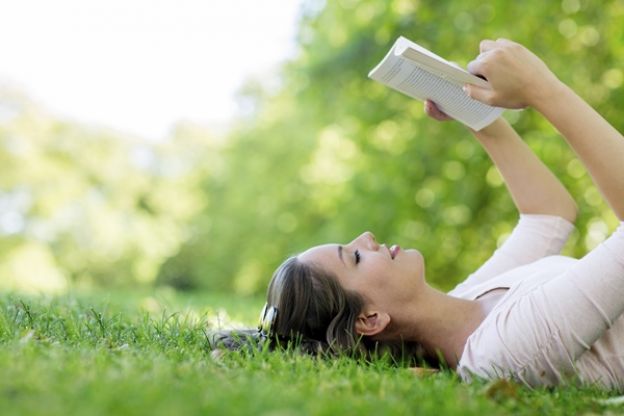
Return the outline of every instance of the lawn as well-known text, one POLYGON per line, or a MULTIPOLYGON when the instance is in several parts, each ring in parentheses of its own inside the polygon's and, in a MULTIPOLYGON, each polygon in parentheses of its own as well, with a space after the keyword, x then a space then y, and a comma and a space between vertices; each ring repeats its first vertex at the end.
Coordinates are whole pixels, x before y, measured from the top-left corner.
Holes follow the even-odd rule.
POLYGON ((150 293, 86 293, 52 297, 30 297, 0 294, 0 413, 10 415, 115 415, 264 414, 268 415, 337 414, 414 414, 423 415, 462 414, 577 414, 620 413, 624 408, 599 402, 610 396, 606 392, 568 387, 551 390, 532 390, 510 383, 485 383, 463 384, 450 371, 424 377, 415 376, 409 369, 392 366, 381 360, 364 365, 348 359, 324 360, 293 354, 261 351, 253 354, 227 354, 219 360, 212 360, 205 330, 220 325, 242 324, 253 325, 262 303, 260 298, 242 299, 206 294, 183 295, 169 290, 150 293))

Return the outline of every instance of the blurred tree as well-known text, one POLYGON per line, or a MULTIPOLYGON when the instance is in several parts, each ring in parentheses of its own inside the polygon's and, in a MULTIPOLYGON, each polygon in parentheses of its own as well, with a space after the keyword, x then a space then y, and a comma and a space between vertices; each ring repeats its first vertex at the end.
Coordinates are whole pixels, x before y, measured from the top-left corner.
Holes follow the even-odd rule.
MULTIPOLYGON (((558 74, 622 131, 624 123, 618 112, 624 103, 622 61, 624 54, 624 1, 601 3, 576 0, 545 2, 394 0, 383 2, 368 0, 309 1, 303 6, 298 37, 299 53, 272 79, 252 80, 240 91, 241 118, 227 140, 218 140, 196 125, 180 125, 163 144, 148 144, 104 131, 56 119, 13 91, 0 90, 0 287, 39 286, 58 291, 72 284, 130 285, 160 283, 186 289, 214 289, 250 293, 263 291, 275 267, 287 256, 324 242, 347 242, 365 230, 372 230, 380 241, 421 249, 426 259, 428 279, 442 288, 450 288, 482 263, 512 228, 518 216, 497 172, 463 126, 426 119, 421 104, 368 79, 366 75, 401 34, 463 65, 476 55, 481 38, 508 37, 521 42, 541 56, 558 74)), ((551 127, 532 110, 505 114, 543 160, 560 176, 578 200, 581 210, 578 228, 565 252, 578 256, 601 241, 616 223, 583 168, 551 127)))
MULTIPOLYGON (((164 280, 186 287, 233 289, 244 294, 263 290, 274 269, 285 257, 319 243, 348 241, 366 229, 374 232, 380 241, 418 248, 425 254, 429 279, 443 288, 450 288, 484 261, 512 228, 518 216, 498 174, 466 129, 454 123, 437 123, 424 117, 421 104, 368 79, 366 75, 401 34, 464 66, 477 53, 480 39, 509 37, 526 45, 547 61, 556 73, 622 130, 624 122, 617 112, 624 100, 622 92, 623 29, 624 1, 600 3, 577 0, 520 2, 465 0, 460 2, 344 0, 326 2, 308 1, 302 11, 298 56, 283 67, 279 90, 265 91, 254 81, 241 101, 250 104, 237 130, 230 136, 222 156, 226 162, 218 177, 210 176, 203 185, 211 203, 194 220, 195 235, 163 269, 164 280)), ((586 173, 551 127, 530 110, 505 114, 527 141, 565 183, 580 202, 581 212, 578 229, 566 251, 578 256, 602 240, 616 221, 600 198, 586 173)))
POLYGON ((187 239, 186 223, 203 205, 203 196, 198 191, 199 179, 205 180, 210 170, 202 156, 207 151, 205 131, 201 136, 181 127, 166 144, 150 144, 72 123, 57 120, 16 92, 3 89, 0 93, 0 113, 5 117, 0 124, 0 158, 3 168, 0 184, 0 288, 42 290, 64 290, 70 283, 109 285, 152 284, 164 259, 175 254, 183 241, 187 239))

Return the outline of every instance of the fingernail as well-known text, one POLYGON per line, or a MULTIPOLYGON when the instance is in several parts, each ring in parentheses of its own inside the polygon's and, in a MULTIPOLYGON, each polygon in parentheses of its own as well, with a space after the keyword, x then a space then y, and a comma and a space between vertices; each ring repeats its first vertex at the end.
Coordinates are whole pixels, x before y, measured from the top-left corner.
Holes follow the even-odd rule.
POLYGON ((463 93, 469 94, 469 89, 465 84, 464 86, 463 84, 462 89, 465 92, 463 93))

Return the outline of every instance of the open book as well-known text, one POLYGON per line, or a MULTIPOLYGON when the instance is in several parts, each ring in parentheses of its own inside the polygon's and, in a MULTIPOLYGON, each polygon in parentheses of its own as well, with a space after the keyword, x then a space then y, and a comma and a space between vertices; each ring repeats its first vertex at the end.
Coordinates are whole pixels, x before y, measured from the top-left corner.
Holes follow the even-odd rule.
POLYGON ((479 130, 492 123, 503 112, 502 108, 489 106, 471 98, 462 90, 462 86, 468 83, 483 86, 489 85, 486 81, 449 62, 428 50, 403 37, 399 37, 382 61, 369 73, 369 77, 409 96, 421 100, 431 99, 445 113, 475 130, 479 130))

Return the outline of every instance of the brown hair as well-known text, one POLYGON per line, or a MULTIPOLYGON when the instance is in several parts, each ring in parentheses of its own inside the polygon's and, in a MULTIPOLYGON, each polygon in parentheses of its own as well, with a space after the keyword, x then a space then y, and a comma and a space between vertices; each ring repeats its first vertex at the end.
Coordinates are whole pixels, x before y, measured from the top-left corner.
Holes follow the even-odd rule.
POLYGON ((339 283, 336 277, 319 266, 302 262, 295 256, 286 260, 275 272, 267 290, 267 304, 277 308, 278 312, 277 317, 272 327, 272 333, 279 338, 288 339, 299 337, 305 340, 313 340, 323 344, 325 348, 337 353, 354 351, 360 343, 361 339, 355 332, 355 322, 364 305, 364 299, 357 293, 345 290, 339 283))
MULTIPOLYGON (((355 330, 355 323, 364 306, 364 298, 357 293, 343 288, 336 277, 319 265, 301 262, 297 257, 293 256, 284 261, 274 273, 267 290, 267 305, 276 308, 278 312, 267 338, 272 347, 296 344, 302 350, 309 353, 345 354, 360 358, 369 357, 373 354, 387 352, 393 359, 423 360, 422 349, 415 345, 399 343, 391 344, 377 342, 365 336, 358 335, 355 330)), ((261 336, 251 329, 234 332, 221 333, 212 340, 219 346, 235 350, 252 344, 257 344, 261 336)))

